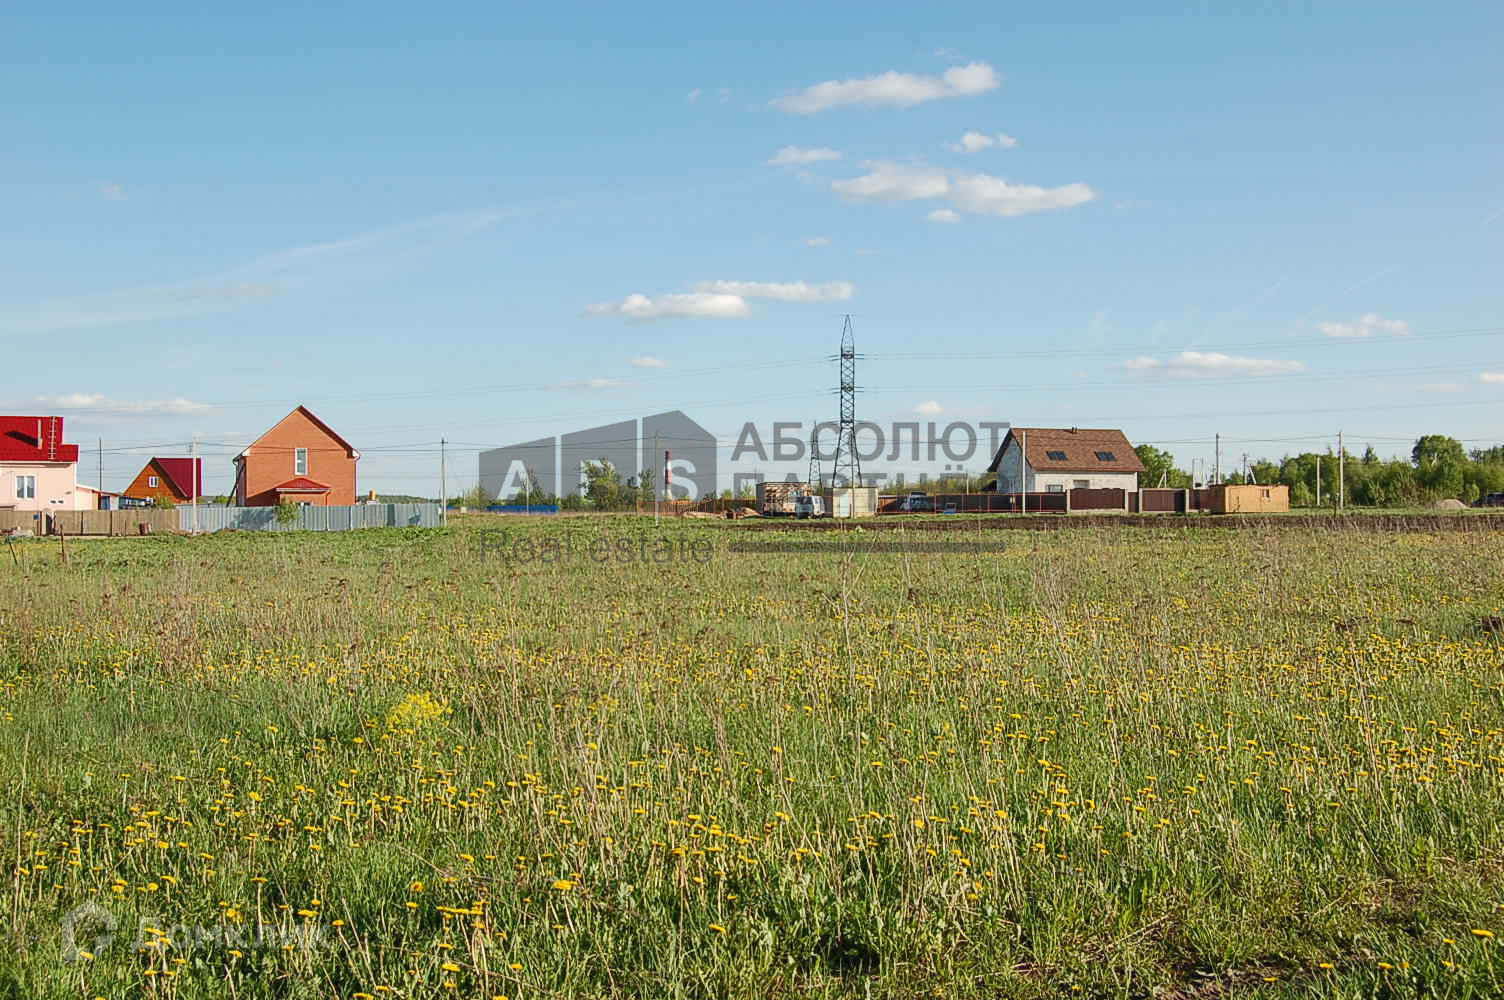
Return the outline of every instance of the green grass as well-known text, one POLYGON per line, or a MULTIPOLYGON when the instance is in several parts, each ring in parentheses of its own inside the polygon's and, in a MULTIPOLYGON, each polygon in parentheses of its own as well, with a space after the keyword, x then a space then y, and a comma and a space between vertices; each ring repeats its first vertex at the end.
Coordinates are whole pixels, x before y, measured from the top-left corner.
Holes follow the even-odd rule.
POLYGON ((0 636, 0 839, 10 867, 1 997, 607 997, 1498 996, 1504 971, 1495 932, 1504 935, 1504 659, 1483 622, 1504 607, 1494 533, 1388 535, 1364 530, 983 532, 948 553, 863 554, 790 525, 794 554, 728 554, 726 544, 750 536, 718 520, 664 523, 662 534, 714 547, 713 559, 662 564, 505 561, 479 529, 586 550, 593 536, 658 538, 648 518, 457 519, 451 529, 80 541, 23 543, 3 580, 7 624, 0 636), (99 919, 80 920, 74 942, 94 957, 62 960, 64 915, 91 900, 118 921, 114 938, 94 949, 99 919))

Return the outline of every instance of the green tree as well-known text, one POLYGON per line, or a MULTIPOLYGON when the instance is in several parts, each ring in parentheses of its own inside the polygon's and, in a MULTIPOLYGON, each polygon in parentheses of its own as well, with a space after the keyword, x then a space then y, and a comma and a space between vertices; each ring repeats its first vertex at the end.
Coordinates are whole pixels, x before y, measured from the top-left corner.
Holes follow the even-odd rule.
POLYGON ((1258 483, 1267 485, 1279 483, 1280 466, 1271 461, 1261 459, 1254 462, 1250 465, 1253 479, 1258 483))
POLYGON ((535 470, 530 467, 525 469, 517 490, 511 499, 511 503, 532 506, 555 504, 559 502, 558 498, 544 490, 535 470))
POLYGON ((1148 488, 1163 486, 1175 488, 1185 488, 1191 485, 1189 474, 1177 468, 1171 454, 1148 444, 1140 444, 1133 449, 1146 470, 1140 475, 1140 486, 1148 488))
POLYGON ((1411 459, 1416 471, 1416 479, 1420 486, 1432 494, 1454 498, 1461 494, 1468 465, 1467 454, 1462 444, 1455 439, 1444 435, 1424 435, 1417 440, 1412 450, 1411 459))
POLYGON ((597 462, 585 462, 583 472, 585 483, 584 497, 593 509, 605 511, 623 510, 635 505, 637 487, 624 485, 619 473, 608 459, 603 458, 597 462))

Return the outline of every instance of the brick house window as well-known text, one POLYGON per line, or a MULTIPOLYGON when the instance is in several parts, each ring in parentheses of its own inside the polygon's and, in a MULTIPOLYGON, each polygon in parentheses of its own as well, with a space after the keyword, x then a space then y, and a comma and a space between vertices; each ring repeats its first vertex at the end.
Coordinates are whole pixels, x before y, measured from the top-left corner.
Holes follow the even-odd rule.
POLYGON ((16 499, 35 499, 36 479, 34 475, 18 475, 16 478, 16 499))
POLYGON ((308 469, 308 450, 305 448, 297 448, 295 451, 295 465, 294 474, 300 476, 307 475, 308 469))

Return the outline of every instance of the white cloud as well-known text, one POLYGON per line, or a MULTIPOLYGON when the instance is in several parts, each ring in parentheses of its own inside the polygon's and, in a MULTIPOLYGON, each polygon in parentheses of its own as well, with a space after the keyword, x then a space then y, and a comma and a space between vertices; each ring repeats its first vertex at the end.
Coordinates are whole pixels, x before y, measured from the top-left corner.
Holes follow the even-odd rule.
POLYGON ((951 67, 938 77, 892 71, 860 79, 830 80, 809 87, 795 94, 773 100, 771 106, 789 113, 810 114, 847 106, 880 106, 904 108, 939 99, 974 96, 997 88, 1001 79, 992 66, 982 62, 975 62, 964 66, 951 67))
POLYGON ((732 294, 710 294, 698 293, 677 293, 651 297, 638 293, 631 294, 618 302, 606 302, 587 305, 585 313, 592 316, 620 315, 634 321, 645 322, 669 318, 742 318, 750 315, 750 307, 743 297, 732 294))
POLYGON ((937 199, 946 200, 955 208, 967 213, 1005 217, 1072 208, 1092 200, 1098 196, 1090 186, 1079 182, 1051 188, 1013 183, 993 175, 921 165, 914 166, 884 162, 869 163, 869 173, 853 178, 833 181, 830 189, 851 202, 886 202, 937 199))
POLYGON ((832 181, 831 189, 848 200, 862 202, 882 202, 938 198, 946 197, 950 190, 949 172, 940 168, 910 166, 881 162, 869 165, 869 173, 854 178, 832 181))
POLYGON ((807 237, 804 242, 808 247, 822 247, 829 246, 832 242, 830 238, 821 236, 807 237))
POLYGON ((1093 200, 1097 195, 1088 185, 1078 182, 1054 188, 1013 184, 1001 178, 984 174, 967 174, 956 177, 951 202, 964 211, 980 214, 1007 217, 1046 211, 1068 209, 1093 200))
POLYGON ((791 145, 780 148, 775 155, 766 161, 766 165, 801 165, 842 159, 843 154, 839 151, 828 147, 812 148, 803 148, 791 145))
POLYGON ((953 210, 949 209, 937 209, 927 214, 926 218, 931 222, 945 224, 953 224, 961 221, 961 216, 953 210))
POLYGON ((967 131, 958 142, 948 144, 947 148, 956 153, 973 154, 995 146, 1003 148, 1014 148, 1018 144, 1015 138, 1003 133, 992 134, 967 131))
POLYGON ((851 299, 855 292, 854 284, 840 281, 815 284, 805 282, 769 282, 714 280, 697 282, 690 292, 651 296, 635 293, 619 301, 596 303, 586 307, 585 314, 591 316, 619 315, 633 321, 644 322, 669 318, 743 318, 751 314, 750 299, 768 299, 787 302, 808 303, 851 299))
POLYGON ((1504 372, 1482 372, 1479 376, 1480 381, 1491 384, 1504 384, 1504 372))
POLYGON ((1410 325, 1406 321, 1386 319, 1374 313, 1368 313, 1351 322, 1325 321, 1316 323, 1316 329, 1325 336, 1336 338, 1366 338, 1378 333, 1386 333, 1398 336, 1405 336, 1411 333, 1410 325))
POLYGON ((854 294, 854 285, 849 282, 828 282, 821 284, 811 284, 803 281, 782 283, 717 280, 699 282, 694 287, 695 292, 705 294, 729 295, 744 298, 762 298, 790 302, 818 302, 850 299, 854 294))
POLYGON ((1222 376, 1263 376, 1299 372, 1305 369, 1304 363, 1291 360, 1264 359, 1213 352, 1183 351, 1167 359, 1143 356, 1124 362, 1123 367, 1140 374, 1172 378, 1202 378, 1222 376))
POLYGON ((126 200, 128 196, 123 186, 115 182, 107 181, 97 183, 96 188, 97 192, 107 199, 114 200, 126 200))
POLYGON ((600 390, 624 387, 631 384, 625 381, 613 378, 595 377, 586 379, 570 380, 554 384, 551 388, 563 390, 600 390))
POLYGON ((161 400, 130 401, 116 400, 99 393, 70 393, 61 395, 36 397, 35 402, 44 406, 58 410, 87 411, 122 416, 164 414, 180 415, 204 412, 214 408, 209 404, 192 401, 181 397, 161 400))
POLYGON ((702 94, 702 90, 699 88, 695 88, 686 94, 685 99, 686 103, 696 103, 702 94))
POLYGON ((629 364, 634 367, 639 368, 652 368, 659 369, 668 367, 668 362, 662 359, 651 356, 640 356, 629 359, 629 364))
POLYGON ((940 415, 943 411, 943 407, 936 400, 928 400, 918 404, 913 408, 913 412, 917 415, 931 417, 940 415))

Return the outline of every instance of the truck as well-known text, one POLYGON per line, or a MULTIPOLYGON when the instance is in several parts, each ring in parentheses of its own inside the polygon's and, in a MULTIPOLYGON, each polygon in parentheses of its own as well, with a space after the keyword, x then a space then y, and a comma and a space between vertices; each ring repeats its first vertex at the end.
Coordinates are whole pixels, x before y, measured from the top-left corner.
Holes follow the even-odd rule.
POLYGON ((758 513, 764 516, 792 516, 796 515, 795 504, 795 497, 808 492, 803 483, 791 482, 763 481, 756 485, 756 500, 758 513))
POLYGON ((821 496, 807 492, 795 496, 794 500, 795 516, 799 518, 822 518, 826 515, 824 500, 821 496))

